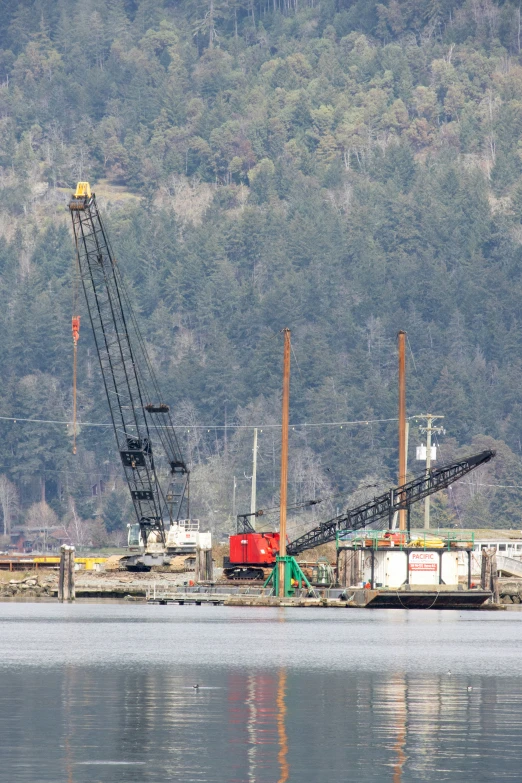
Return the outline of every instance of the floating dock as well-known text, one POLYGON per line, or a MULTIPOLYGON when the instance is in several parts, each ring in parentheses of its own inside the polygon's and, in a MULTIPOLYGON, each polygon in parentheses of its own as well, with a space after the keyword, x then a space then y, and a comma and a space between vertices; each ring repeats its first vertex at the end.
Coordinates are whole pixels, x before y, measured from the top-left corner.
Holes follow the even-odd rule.
POLYGON ((225 586, 200 586, 162 589, 155 586, 147 591, 147 603, 163 605, 176 604, 240 606, 324 607, 329 608, 370 608, 445 609, 478 609, 484 606, 491 606, 486 603, 492 596, 491 591, 476 589, 469 590, 448 588, 442 585, 435 588, 430 586, 406 589, 347 589, 337 588, 306 590, 296 590, 293 596, 282 598, 273 595, 270 589, 259 587, 235 587, 225 586))

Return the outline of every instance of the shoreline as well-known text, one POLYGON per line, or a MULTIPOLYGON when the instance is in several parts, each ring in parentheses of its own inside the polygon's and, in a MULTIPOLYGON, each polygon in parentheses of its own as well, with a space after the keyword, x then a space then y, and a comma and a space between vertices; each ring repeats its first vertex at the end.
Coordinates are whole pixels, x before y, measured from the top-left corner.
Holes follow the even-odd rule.
MULTIPOLYGON (((133 573, 114 570, 102 571, 82 571, 76 571, 76 600, 81 603, 86 602, 101 603, 105 602, 152 603, 163 605, 175 603, 179 605, 209 603, 213 605, 263 607, 378 608, 391 608, 490 611, 521 607, 522 583, 507 579, 500 588, 501 602, 494 605, 486 602, 491 596, 490 591, 457 589, 443 585, 431 588, 411 585, 403 589, 315 588, 313 596, 306 590, 301 590, 291 597, 281 598, 274 596, 260 585, 239 585, 223 582, 193 585, 193 572, 175 573, 161 572, 133 573)), ((47 603, 58 602, 58 574, 56 570, 40 569, 23 574, 6 573, 0 583, 0 602, 47 603)))

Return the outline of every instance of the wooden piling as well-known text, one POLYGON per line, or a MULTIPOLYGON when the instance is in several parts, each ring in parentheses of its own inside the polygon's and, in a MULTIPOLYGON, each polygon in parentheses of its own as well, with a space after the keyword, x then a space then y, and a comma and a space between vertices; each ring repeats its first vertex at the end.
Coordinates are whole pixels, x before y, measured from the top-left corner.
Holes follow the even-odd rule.
POLYGON ((62 545, 60 549, 60 564, 59 573, 58 596, 59 602, 63 603, 64 601, 71 602, 75 600, 75 550, 74 546, 62 545))
POLYGON ((482 550, 481 569, 481 588, 484 590, 489 589, 490 576, 489 575, 489 564, 488 551, 485 549, 482 550))
POLYGON ((481 576, 481 588, 485 590, 491 590, 493 594, 492 597, 492 602, 496 604, 500 603, 497 564, 496 549, 482 549, 481 576))
POLYGON ((59 572, 58 595, 58 601, 63 604, 64 598, 64 593, 65 571, 65 544, 60 549, 60 559, 59 572))
POLYGON ((496 550, 491 550, 491 589, 493 594, 492 598, 493 604, 500 604, 499 587, 498 580, 497 559, 496 550))
POLYGON ((207 581, 213 581, 213 565, 212 550, 205 550, 205 562, 206 572, 207 576, 206 577, 207 581))
POLYGON ((341 587, 346 587, 353 586, 359 583, 361 580, 359 564, 360 556, 360 552, 347 549, 343 549, 338 561, 338 581, 341 587))
POLYGON ((196 550, 195 577, 196 583, 203 582, 213 582, 213 568, 212 549, 210 549, 198 546, 196 550))

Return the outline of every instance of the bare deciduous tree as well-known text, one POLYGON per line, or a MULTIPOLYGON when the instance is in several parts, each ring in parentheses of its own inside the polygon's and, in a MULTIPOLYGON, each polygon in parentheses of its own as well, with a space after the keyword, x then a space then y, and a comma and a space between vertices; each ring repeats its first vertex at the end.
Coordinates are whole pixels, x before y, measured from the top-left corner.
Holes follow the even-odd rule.
POLYGON ((57 526, 59 522, 58 517, 54 510, 44 501, 41 501, 30 506, 26 515, 26 523, 28 527, 35 528, 43 528, 48 529, 57 526))
POLYGON ((65 527, 72 542, 77 548, 82 548, 88 544, 90 537, 90 532, 89 525, 77 513, 74 501, 71 496, 69 500, 69 513, 67 514, 65 527))
POLYGON ((26 516, 26 523, 28 527, 38 530, 36 534, 36 540, 40 541, 38 548, 42 545, 43 551, 47 551, 47 537, 50 529, 58 526, 59 522, 58 516, 50 506, 45 501, 41 501, 32 505, 28 510, 26 516))

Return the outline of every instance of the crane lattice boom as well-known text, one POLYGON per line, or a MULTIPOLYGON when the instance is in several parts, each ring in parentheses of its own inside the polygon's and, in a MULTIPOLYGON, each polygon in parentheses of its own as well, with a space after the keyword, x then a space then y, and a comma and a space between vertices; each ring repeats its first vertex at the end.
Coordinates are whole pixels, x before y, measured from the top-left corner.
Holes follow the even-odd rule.
POLYGON ((97 207, 95 195, 90 190, 88 183, 78 183, 77 189, 69 204, 76 244, 79 272, 86 300, 116 439, 125 474, 145 545, 151 531, 156 531, 161 542, 165 544, 164 518, 168 518, 171 523, 179 517, 188 478, 188 470, 181 453, 173 427, 168 405, 161 401, 160 391, 119 270, 97 207), (167 461, 166 470, 170 474, 169 487, 162 488, 153 454, 153 435, 160 442, 167 461), (180 484, 176 491, 172 489, 174 483, 180 484))
POLYGON ((287 553, 294 556, 306 550, 334 540, 338 534, 352 532, 386 518, 391 528, 391 521, 395 512, 404 509, 409 509, 412 504, 448 486, 473 470, 489 462, 495 455, 495 451, 485 451, 473 456, 430 471, 397 488, 392 489, 388 492, 368 502, 346 512, 320 525, 287 545, 287 553))

